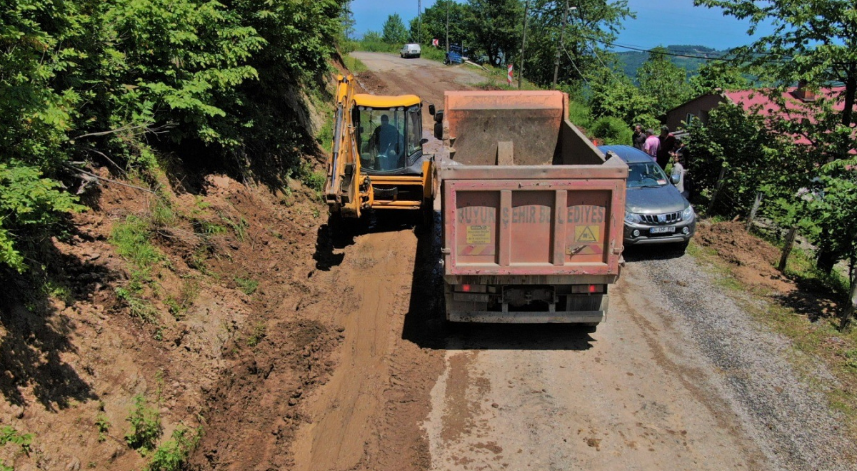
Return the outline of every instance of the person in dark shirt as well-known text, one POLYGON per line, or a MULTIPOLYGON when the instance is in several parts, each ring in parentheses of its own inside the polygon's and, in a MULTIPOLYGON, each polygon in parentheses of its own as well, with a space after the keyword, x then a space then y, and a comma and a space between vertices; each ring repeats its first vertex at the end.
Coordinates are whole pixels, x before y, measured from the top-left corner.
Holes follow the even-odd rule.
POLYGON ((633 147, 638 148, 636 149, 644 150, 645 143, 647 135, 640 124, 635 125, 632 140, 633 147))
POLYGON ((666 126, 662 126, 660 135, 659 136, 660 145, 658 149, 656 160, 659 166, 664 170, 670 161, 670 154, 674 151, 676 143, 676 139, 674 135, 669 132, 669 128, 666 126))

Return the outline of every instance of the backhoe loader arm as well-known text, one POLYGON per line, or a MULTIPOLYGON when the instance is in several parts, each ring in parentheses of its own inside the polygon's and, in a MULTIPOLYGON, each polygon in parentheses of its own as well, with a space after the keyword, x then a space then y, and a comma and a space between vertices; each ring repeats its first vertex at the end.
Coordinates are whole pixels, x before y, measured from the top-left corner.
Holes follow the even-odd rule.
POLYGON ((324 191, 324 196, 333 213, 359 217, 361 204, 359 193, 360 161, 355 141, 351 110, 354 92, 354 78, 351 74, 345 77, 339 75, 335 96, 334 135, 332 149, 328 162, 327 175, 324 191))

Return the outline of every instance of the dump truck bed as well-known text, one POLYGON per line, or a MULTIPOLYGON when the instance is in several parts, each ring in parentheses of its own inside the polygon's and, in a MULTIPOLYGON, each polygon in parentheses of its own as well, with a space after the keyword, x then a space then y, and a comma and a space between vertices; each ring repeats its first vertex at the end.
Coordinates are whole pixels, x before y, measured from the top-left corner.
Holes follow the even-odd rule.
POLYGON ((620 272, 627 166, 617 155, 603 155, 567 118, 567 95, 560 92, 446 92, 444 114, 450 154, 440 165, 444 271, 449 319, 461 321, 506 322, 579 322, 594 325, 601 321, 606 305, 606 285, 615 282, 620 272), (531 306, 517 313, 514 305, 532 299, 541 300, 545 312, 534 312, 531 306))

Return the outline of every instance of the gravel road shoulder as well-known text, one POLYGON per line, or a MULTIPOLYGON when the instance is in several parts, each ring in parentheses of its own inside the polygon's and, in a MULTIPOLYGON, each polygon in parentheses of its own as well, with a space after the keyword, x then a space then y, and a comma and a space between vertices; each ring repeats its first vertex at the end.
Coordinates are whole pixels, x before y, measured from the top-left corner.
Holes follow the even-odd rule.
POLYGON ((656 285, 673 312, 681 314, 676 323, 699 348, 706 361, 718 372, 721 379, 718 386, 775 468, 797 470, 839 470, 854 469, 855 464, 849 450, 852 446, 842 432, 840 417, 831 410, 822 392, 809 384, 824 384, 836 380, 820 363, 809 378, 797 371, 789 362, 790 356, 798 354, 788 340, 757 322, 743 306, 755 304, 764 311, 766 302, 736 291, 729 291, 718 285, 718 271, 701 266, 695 257, 687 256, 673 258, 633 252, 626 257, 656 285))

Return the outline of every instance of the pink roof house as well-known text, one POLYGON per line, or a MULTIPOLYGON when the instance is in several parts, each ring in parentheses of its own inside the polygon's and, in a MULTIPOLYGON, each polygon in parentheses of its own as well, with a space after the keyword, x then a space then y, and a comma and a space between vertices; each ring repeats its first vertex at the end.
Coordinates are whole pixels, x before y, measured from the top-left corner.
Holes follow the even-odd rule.
MULTIPOLYGON (((710 111, 724 103, 729 103, 741 106, 747 113, 758 114, 770 119, 794 120, 806 118, 813 119, 812 113, 806 104, 814 102, 820 97, 835 100, 834 109, 840 111, 844 109, 842 98, 846 87, 822 88, 816 93, 799 86, 790 88, 782 93, 783 107, 770 99, 765 90, 751 90, 725 91, 702 95, 668 111, 665 124, 672 130, 677 130, 682 128, 693 119, 698 119, 707 125, 710 111)), ((796 143, 808 145, 811 143, 805 137, 796 135, 795 139, 796 143)), ((854 149, 850 153, 856 153, 854 149)))

